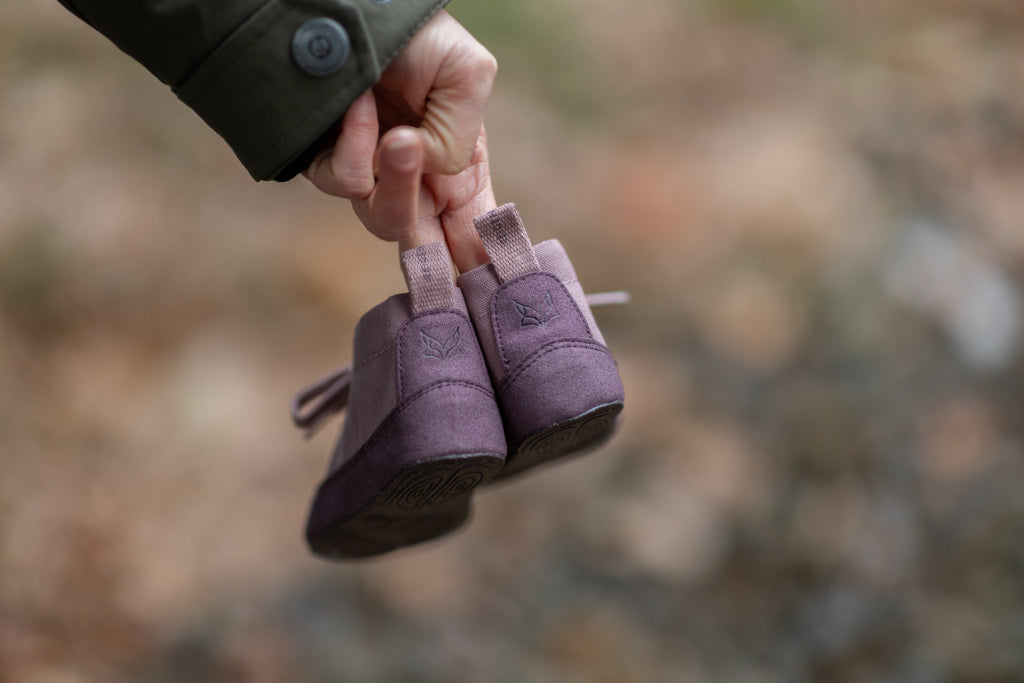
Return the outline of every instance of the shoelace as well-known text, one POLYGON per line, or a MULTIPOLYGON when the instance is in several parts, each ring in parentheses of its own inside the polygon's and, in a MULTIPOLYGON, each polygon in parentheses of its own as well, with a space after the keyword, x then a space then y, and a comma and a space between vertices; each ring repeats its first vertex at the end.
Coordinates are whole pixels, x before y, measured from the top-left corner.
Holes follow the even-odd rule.
POLYGON ((295 426, 304 430, 306 438, 312 437, 326 419, 344 409, 348 404, 351 375, 351 366, 345 366, 321 378, 300 391, 293 399, 290 405, 290 414, 295 426), (307 409, 310 402, 314 402, 312 406, 307 409))
POLYGON ((609 305, 622 305, 630 303, 631 297, 629 293, 625 291, 612 291, 610 292, 604 292, 588 294, 584 295, 587 302, 590 307, 597 307, 609 305))
MULTIPOLYGON (((312 437, 327 419, 345 408, 348 402, 351 379, 351 365, 336 370, 317 380, 300 391, 293 399, 290 405, 290 415, 295 426, 303 430, 306 438, 312 437)), ((588 305, 592 307, 626 304, 630 302, 630 295, 624 291, 614 291, 585 295, 588 305)))

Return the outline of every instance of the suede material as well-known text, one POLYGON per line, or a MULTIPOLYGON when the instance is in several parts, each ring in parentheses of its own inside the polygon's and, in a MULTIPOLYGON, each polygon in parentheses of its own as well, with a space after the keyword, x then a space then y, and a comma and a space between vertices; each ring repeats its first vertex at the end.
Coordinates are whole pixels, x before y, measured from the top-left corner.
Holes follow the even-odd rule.
POLYGON ((398 402, 398 382, 396 357, 397 337, 404 324, 411 316, 411 306, 408 293, 390 297, 366 313, 356 325, 354 336, 352 373, 350 397, 340 438, 333 454, 329 471, 334 472, 360 448, 398 402))
MULTIPOLYGON (((501 377, 494 377, 495 368, 502 368, 491 318, 490 305, 492 296, 501 285, 492 264, 488 263, 460 275, 458 285, 465 297, 465 302, 477 332, 477 338, 495 382, 500 381, 501 377)), ((552 274, 564 284, 583 315, 594 339, 605 345, 605 341, 596 323, 574 269, 561 243, 554 239, 537 244, 534 249, 542 271, 552 274)))
POLYGON ((578 306, 560 280, 553 275, 538 272, 521 276, 507 282, 492 296, 490 310, 501 366, 500 374, 495 373, 499 383, 508 371, 537 350, 540 345, 559 339, 593 339, 587 324, 578 306))
POLYGON ((594 341, 555 341, 543 347, 514 370, 498 388, 498 397, 510 446, 516 446, 525 438, 541 430, 572 419, 598 406, 624 401, 624 392, 614 359, 605 347, 594 341))
POLYGON ((441 456, 482 454, 504 454, 506 447, 500 415, 492 392, 475 384, 458 381, 433 383, 403 400, 357 452, 323 482, 314 500, 307 524, 307 536, 315 536, 333 524, 352 515, 364 506, 404 467, 441 456))
MULTIPOLYGON (((362 446, 400 401, 400 390, 403 380, 399 373, 399 341, 413 319, 409 294, 400 294, 389 298, 366 313, 357 324, 355 333, 350 397, 340 438, 333 453, 329 473, 335 472, 362 446)), ((460 332, 459 356, 460 376, 464 379, 471 377, 472 363, 483 364, 479 348, 472 337, 463 338, 460 332)), ((461 292, 454 289, 455 307, 449 311, 466 324, 468 310, 461 292)), ((482 386, 488 386, 488 376, 485 370, 479 370, 474 381, 482 386)), ((419 334, 413 330, 410 335, 419 334)))
POLYGON ((624 400, 624 390, 614 359, 605 346, 570 260, 558 240, 550 240, 533 247, 542 271, 521 276, 501 284, 492 264, 481 266, 460 276, 459 281, 495 386, 510 447, 514 448, 525 438, 537 432, 577 417, 597 407, 624 400))
POLYGON ((394 342, 401 328, 412 315, 411 302, 408 292, 390 297, 363 315, 355 327, 353 357, 354 365, 358 365, 394 342))
POLYGON ((551 273, 563 282, 579 306, 582 313, 594 338, 601 343, 607 345, 599 328, 596 323, 582 287, 570 260, 567 255, 562 244, 555 238, 541 243, 535 246, 535 252, 542 271, 551 273))
POLYGON ((494 327, 491 322, 490 304, 492 296, 500 286, 497 276, 491 264, 487 263, 461 275, 458 280, 458 288, 463 292, 468 310, 475 329, 478 343, 482 351, 492 378, 495 383, 500 382, 501 375, 495 378, 495 371, 501 371, 502 366, 496 341, 494 327))
POLYGON ((400 333, 397 360, 399 369, 397 390, 400 401, 434 383, 442 381, 463 381, 489 389, 487 369, 475 337, 471 321, 464 313, 451 310, 439 310, 418 314, 407 322, 400 333))

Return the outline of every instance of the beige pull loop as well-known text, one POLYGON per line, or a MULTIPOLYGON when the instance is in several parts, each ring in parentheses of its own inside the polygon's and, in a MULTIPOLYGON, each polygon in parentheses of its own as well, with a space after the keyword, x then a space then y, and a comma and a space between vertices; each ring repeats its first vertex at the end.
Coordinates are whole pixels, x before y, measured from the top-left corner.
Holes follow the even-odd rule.
POLYGON ((474 223, 500 282, 504 282, 524 274, 540 271, 540 267, 525 228, 513 204, 509 203, 474 218, 474 223))
POLYGON ((401 253, 400 257, 402 269, 410 293, 413 313, 440 308, 451 308, 455 307, 454 286, 450 255, 444 242, 436 242, 417 247, 401 253))

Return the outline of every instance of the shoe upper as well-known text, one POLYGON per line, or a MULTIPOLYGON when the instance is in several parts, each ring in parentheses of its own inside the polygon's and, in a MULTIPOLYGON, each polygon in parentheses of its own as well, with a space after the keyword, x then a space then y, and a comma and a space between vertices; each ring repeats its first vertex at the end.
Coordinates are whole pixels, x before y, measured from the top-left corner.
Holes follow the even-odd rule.
POLYGON ((356 326, 347 413, 340 439, 333 455, 330 470, 334 472, 362 447, 392 412, 430 387, 439 383, 454 383, 475 387, 487 393, 492 393, 487 369, 476 339, 464 299, 456 288, 451 308, 413 312, 410 297, 406 294, 392 296, 365 314, 356 326))
MULTIPOLYGON (((513 276, 502 279, 499 275, 500 261, 492 256, 492 261, 459 276, 458 285, 463 293, 493 380, 497 386, 509 369, 509 354, 518 355, 513 351, 517 328, 528 333, 526 344, 535 348, 541 337, 545 339, 572 338, 593 340, 605 347, 605 341, 597 325, 573 266, 561 243, 555 238, 531 247, 522 229, 526 247, 532 252, 534 260, 530 267, 504 270, 504 274, 513 276), (499 340, 499 331, 504 338, 499 340)), ((507 227, 510 232, 519 233, 522 226, 516 214, 513 225, 507 227)), ((521 253, 524 248, 520 239, 511 246, 521 253)), ((494 251, 508 252, 510 240, 503 240, 506 244, 494 251)))
POLYGON ((561 244, 554 239, 532 247, 516 211, 510 204, 477 218, 477 226, 492 261, 459 277, 459 285, 465 296, 497 395, 510 445, 516 444, 539 431, 579 417, 589 411, 613 403, 621 403, 624 393, 615 363, 596 324, 574 270, 561 244))

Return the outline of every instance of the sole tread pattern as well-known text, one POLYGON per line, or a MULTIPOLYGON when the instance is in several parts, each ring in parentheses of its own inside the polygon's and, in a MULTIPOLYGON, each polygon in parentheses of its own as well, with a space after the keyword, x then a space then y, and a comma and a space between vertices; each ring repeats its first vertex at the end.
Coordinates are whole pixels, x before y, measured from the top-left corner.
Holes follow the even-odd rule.
POLYGON ((498 475, 494 476, 494 481, 502 480, 536 466, 571 455, 580 454, 603 443, 614 433, 619 415, 623 407, 622 402, 614 402, 597 407, 570 420, 560 423, 529 436, 520 443, 514 454, 509 456, 505 466, 498 475))
POLYGON ((457 529, 468 519, 472 491, 497 473, 502 467, 504 458, 497 454, 476 454, 445 457, 411 465, 400 471, 380 492, 355 514, 340 522, 310 540, 311 548, 320 555, 336 558, 353 558, 374 556, 402 547, 427 541, 457 529))

